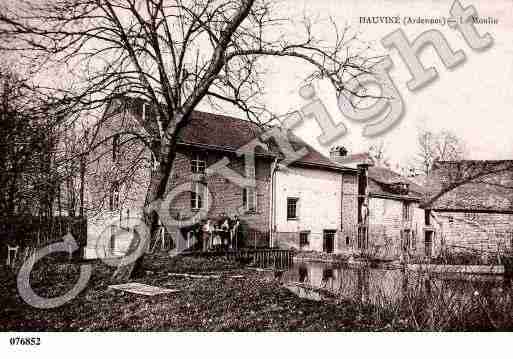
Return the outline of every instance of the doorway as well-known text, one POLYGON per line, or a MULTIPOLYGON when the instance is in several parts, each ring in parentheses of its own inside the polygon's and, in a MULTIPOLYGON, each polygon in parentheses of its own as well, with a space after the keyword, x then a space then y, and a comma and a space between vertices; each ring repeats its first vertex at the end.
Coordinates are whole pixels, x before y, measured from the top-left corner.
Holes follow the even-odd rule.
POLYGON ((336 230, 324 230, 323 233, 323 252, 328 253, 333 253, 334 249, 335 238, 336 230))
POLYGON ((426 230, 425 233, 425 257, 430 258, 432 257, 433 237, 433 231, 429 230, 426 230))

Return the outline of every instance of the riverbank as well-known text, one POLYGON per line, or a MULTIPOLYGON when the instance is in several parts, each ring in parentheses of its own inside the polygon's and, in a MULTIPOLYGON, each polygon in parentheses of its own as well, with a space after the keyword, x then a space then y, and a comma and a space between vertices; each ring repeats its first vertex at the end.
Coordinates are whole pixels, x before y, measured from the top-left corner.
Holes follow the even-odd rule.
MULTIPOLYGON (((0 326, 4 331, 220 331, 355 331, 380 330, 379 325, 368 318, 354 306, 315 302, 297 297, 266 273, 248 269, 222 259, 185 258, 181 257, 171 258, 152 256, 145 261, 146 275, 133 281, 160 287, 176 289, 175 293, 152 296, 145 296, 108 289, 112 269, 99 262, 94 262, 94 273, 87 288, 74 299, 61 307, 46 310, 36 309, 24 303, 17 293, 15 276, 3 270, 0 285, 3 292, 0 326), (206 278, 169 275, 171 273, 204 274, 206 278)), ((78 278, 79 268, 77 264, 63 264, 48 262, 36 269, 33 286, 40 296, 59 296, 71 288, 78 278)))
MULTIPOLYGON (((462 303, 461 298, 454 298, 454 304, 434 289, 429 296, 419 292, 408 293, 399 304, 392 304, 382 300, 372 304, 355 300, 336 299, 332 301, 315 301, 299 297, 285 287, 279 272, 254 270, 221 258, 209 258, 148 256, 144 262, 145 275, 134 282, 175 290, 177 292, 151 296, 128 293, 108 288, 113 270, 100 262, 92 262, 94 269, 93 275, 86 289, 68 303, 55 309, 42 310, 31 307, 23 302, 17 293, 15 275, 5 270, 1 272, 0 287, 3 292, 0 314, 0 328, 5 331, 392 331, 415 330, 491 330, 513 328, 512 311, 511 295, 506 296, 499 306, 478 296, 467 297, 462 303)), ((70 289, 78 279, 79 263, 67 264, 49 260, 37 265, 32 277, 33 288, 40 296, 58 296, 70 289)))
POLYGON ((454 274, 502 275, 506 274, 504 265, 490 264, 459 264, 459 262, 442 264, 436 263, 404 263, 397 260, 373 260, 366 257, 362 258, 341 254, 331 254, 312 251, 306 252, 297 252, 293 258, 294 263, 309 262, 317 262, 337 265, 362 266, 367 266, 388 269, 405 269, 411 271, 426 272, 443 274, 445 273, 454 274))

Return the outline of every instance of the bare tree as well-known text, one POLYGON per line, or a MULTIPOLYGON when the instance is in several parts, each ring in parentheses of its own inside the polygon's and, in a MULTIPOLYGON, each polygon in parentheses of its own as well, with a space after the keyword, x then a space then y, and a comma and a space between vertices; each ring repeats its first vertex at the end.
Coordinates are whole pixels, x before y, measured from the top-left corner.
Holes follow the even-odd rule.
POLYGON ((457 161, 434 162, 432 173, 428 181, 428 190, 423 206, 428 209, 439 199, 446 194, 462 186, 472 183, 479 183, 491 185, 513 190, 511 183, 511 175, 505 180, 504 176, 513 173, 513 161, 509 160, 482 161, 476 160, 461 160, 457 161))
POLYGON ((419 131, 417 136, 418 150, 415 162, 419 171, 427 176, 431 172, 433 165, 436 161, 455 161, 464 159, 467 151, 465 144, 460 138, 453 133, 447 130, 443 130, 438 132, 434 132, 424 129, 419 131))
POLYGON ((383 167, 390 167, 390 165, 389 161, 390 161, 389 157, 387 153, 387 148, 386 144, 384 140, 380 140, 370 145, 368 150, 369 154, 369 155, 373 160, 375 164, 375 165, 383 167))
POLYGON ((4 67, 0 69, 0 96, 1 100, 0 117, 0 135, 2 139, 0 154, 0 187, 2 191, 2 199, 0 203, 0 208, 5 215, 17 215, 28 214, 51 215, 53 202, 55 195, 54 190, 57 177, 53 164, 53 152, 55 148, 55 131, 51 125, 53 121, 49 113, 50 104, 36 92, 32 89, 28 80, 23 78, 15 70, 4 67))
POLYGON ((422 184, 426 187, 426 191, 423 206, 428 212, 440 198, 461 187, 469 184, 480 183, 513 189, 509 181, 505 186, 504 177, 513 172, 513 161, 489 160, 472 160, 464 159, 468 156, 465 143, 452 132, 445 130, 436 132, 421 130, 418 135, 418 143, 419 149, 416 161, 418 170, 426 176, 422 184))
MULTIPOLYGON (((345 92, 354 96, 364 96, 364 87, 355 92, 344 87, 348 80, 357 80, 360 75, 371 72, 380 58, 368 56, 368 46, 362 44, 348 26, 340 28, 333 21, 329 24, 333 30, 333 42, 317 37, 315 24, 307 17, 295 21, 281 17, 274 0, 143 0, 72 0, 40 1, 20 0, 11 8, 5 6, 0 9, 0 36, 2 50, 16 50, 24 57, 68 67, 73 75, 73 87, 47 88, 60 96, 60 104, 75 113, 97 109, 119 96, 138 96, 156 107, 156 114, 149 123, 141 124, 147 134, 139 140, 152 151, 157 164, 152 171, 146 198, 147 205, 163 198, 175 158, 178 133, 189 123, 192 113, 200 102, 207 101, 215 105, 230 105, 240 109, 253 121, 261 123, 273 120, 273 115, 262 103, 265 87, 264 75, 266 67, 265 57, 303 63, 309 67, 304 80, 329 79, 339 94, 345 92)), ((158 213, 150 210, 146 219, 154 232, 157 227, 158 213)), ((132 272, 130 268, 121 277, 126 277, 132 272)), ((321 30, 326 31, 326 24, 320 24, 321 30)))

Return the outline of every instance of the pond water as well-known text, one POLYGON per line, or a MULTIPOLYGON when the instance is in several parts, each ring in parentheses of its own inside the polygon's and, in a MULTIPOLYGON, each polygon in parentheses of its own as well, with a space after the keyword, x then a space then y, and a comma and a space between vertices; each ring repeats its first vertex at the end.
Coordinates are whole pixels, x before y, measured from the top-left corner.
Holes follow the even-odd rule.
POLYGON ((273 272, 274 279, 282 282, 284 286, 300 297, 312 300, 346 299, 373 304, 396 304, 407 298, 429 297, 447 303, 455 301, 462 303, 466 301, 484 298, 496 300, 507 297, 511 300, 512 292, 511 282, 506 280, 501 276, 492 275, 444 274, 430 274, 394 269, 372 268, 364 266, 354 267, 315 262, 299 262, 284 271, 273 272))

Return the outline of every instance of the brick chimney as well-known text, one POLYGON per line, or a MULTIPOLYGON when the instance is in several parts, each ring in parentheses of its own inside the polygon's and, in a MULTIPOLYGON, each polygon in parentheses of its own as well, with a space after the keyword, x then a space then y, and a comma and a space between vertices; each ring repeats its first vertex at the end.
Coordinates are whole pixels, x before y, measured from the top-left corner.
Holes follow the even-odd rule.
POLYGON ((348 153, 348 150, 343 146, 334 146, 336 147, 332 147, 330 151, 330 159, 333 161, 337 162, 342 160, 347 157, 348 153))
POLYGON ((373 166, 374 162, 370 157, 368 152, 357 153, 355 154, 349 152, 346 147, 342 146, 335 146, 330 151, 330 159, 334 162, 341 164, 347 167, 356 168, 360 165, 373 166))

